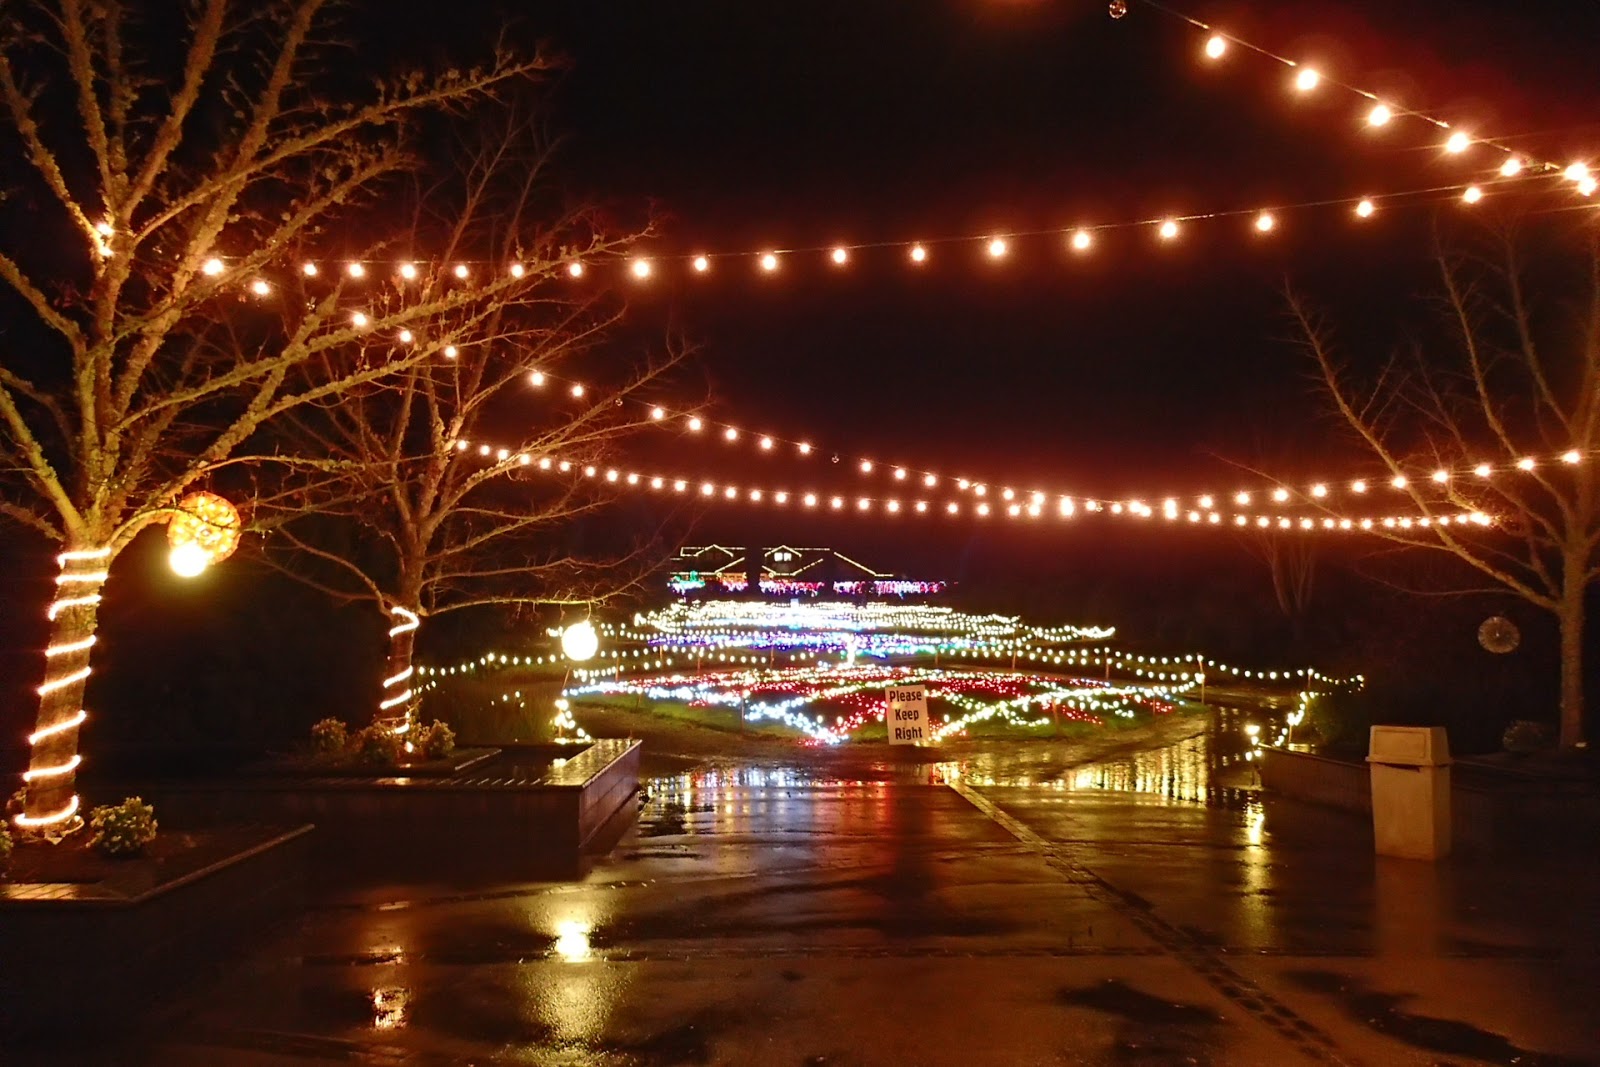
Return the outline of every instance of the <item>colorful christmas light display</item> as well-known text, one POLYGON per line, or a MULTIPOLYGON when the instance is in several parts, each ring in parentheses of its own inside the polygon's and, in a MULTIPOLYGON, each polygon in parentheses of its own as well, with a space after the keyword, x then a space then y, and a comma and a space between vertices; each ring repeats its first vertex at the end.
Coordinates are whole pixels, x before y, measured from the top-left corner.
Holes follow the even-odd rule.
POLYGON ((1032 730, 1053 725, 1059 718, 1099 725, 1108 714, 1132 717, 1138 708, 1158 715, 1172 710, 1171 699, 1194 688, 1195 683, 1122 685, 1084 679, 1067 684, 1018 673, 877 665, 793 667, 776 670, 743 670, 694 676, 586 681, 564 691, 567 697, 633 695, 659 701, 678 701, 693 707, 739 707, 744 721, 777 723, 799 732, 814 743, 837 745, 882 717, 884 688, 893 685, 924 684, 931 699, 948 701, 959 714, 947 716, 932 732, 936 742, 957 737, 978 723, 995 720, 1032 730))
MULTIPOLYGON (((778 722, 817 744, 840 744, 882 718, 884 687, 923 683, 946 712, 934 728, 934 741, 951 739, 982 723, 997 723, 1031 732, 1063 721, 1094 723, 1144 712, 1163 713, 1179 698, 1204 697, 1207 687, 1234 680, 1272 687, 1292 687, 1303 695, 1362 685, 1362 677, 1338 679, 1311 668, 1259 670, 1228 665, 1203 655, 1155 656, 1114 649, 1104 643, 1115 631, 1101 627, 1027 625, 1015 616, 968 614, 944 607, 895 603, 849 603, 711 601, 680 604, 635 616, 629 623, 597 625, 611 647, 599 655, 600 664, 571 670, 564 697, 629 696, 709 708, 740 708, 744 722, 778 722)), ((488 653, 467 664, 421 669, 429 689, 448 677, 504 668, 564 666, 562 653, 533 656, 488 653)), ((564 736, 577 728, 566 706, 556 722, 564 736)))

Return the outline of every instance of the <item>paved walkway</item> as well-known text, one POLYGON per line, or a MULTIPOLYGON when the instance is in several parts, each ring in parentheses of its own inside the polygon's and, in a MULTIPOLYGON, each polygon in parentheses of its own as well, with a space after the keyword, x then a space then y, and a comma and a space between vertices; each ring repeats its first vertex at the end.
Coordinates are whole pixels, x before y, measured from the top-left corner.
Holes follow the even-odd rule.
POLYGON ((1574 1064, 1600 1061, 1600 882, 1594 855, 1567 863, 1462 857, 1437 865, 1375 860, 1359 820, 1221 790, 1214 741, 1202 735, 1166 751, 1073 769, 1008 773, 1004 758, 961 767, 907 769, 891 781, 829 781, 781 768, 755 768, 658 779, 638 825, 583 883, 453 887, 445 871, 434 886, 364 890, 325 902, 222 985, 200 995, 147 1046, 122 1052, 126 1062, 170 1065, 367 1064, 1131 1064, 1574 1064))

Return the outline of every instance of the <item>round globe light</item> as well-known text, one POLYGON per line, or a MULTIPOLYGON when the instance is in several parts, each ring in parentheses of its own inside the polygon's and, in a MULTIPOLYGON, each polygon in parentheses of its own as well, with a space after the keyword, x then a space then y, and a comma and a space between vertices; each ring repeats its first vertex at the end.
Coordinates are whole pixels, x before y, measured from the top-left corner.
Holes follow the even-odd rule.
POLYGON ((211 562, 210 554, 197 543, 186 543, 172 548, 169 553, 169 565, 176 574, 185 578, 196 577, 205 571, 211 562))
POLYGON ((592 624, 587 620, 582 620, 569 626, 562 632, 561 639, 562 650, 567 657, 575 661, 581 662, 592 658, 599 649, 599 636, 592 624))

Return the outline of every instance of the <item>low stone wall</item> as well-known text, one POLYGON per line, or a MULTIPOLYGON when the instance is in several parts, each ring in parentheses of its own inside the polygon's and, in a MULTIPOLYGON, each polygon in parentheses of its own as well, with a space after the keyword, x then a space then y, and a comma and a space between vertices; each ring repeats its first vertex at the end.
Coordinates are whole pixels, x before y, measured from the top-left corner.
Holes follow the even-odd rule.
POLYGON ((311 826, 287 831, 263 828, 229 857, 133 894, 105 884, 0 884, 0 1032, 22 1040, 124 1026, 170 996, 214 975, 261 931, 303 910, 311 826))
MULTIPOLYGON (((1527 846, 1545 840, 1600 835, 1600 801, 1591 794, 1566 791, 1561 785, 1535 781, 1487 780, 1482 772, 1459 763, 1452 766, 1451 810, 1453 838, 1459 846, 1482 849, 1527 846)), ((1260 751, 1259 771, 1263 789, 1272 794, 1370 816, 1371 808, 1370 767, 1363 761, 1334 759, 1306 752, 1267 747, 1260 751)))
POLYGON ((1263 789, 1269 793, 1361 814, 1371 814, 1370 774, 1366 764, 1328 758, 1309 753, 1269 747, 1260 749, 1259 773, 1263 789))
POLYGON ((201 827, 239 821, 306 820, 317 825, 316 856, 319 870, 415 873, 419 854, 448 865, 454 874, 476 867, 504 876, 570 877, 580 868, 582 854, 638 792, 640 742, 601 738, 535 780, 493 777, 493 770, 447 778, 256 776, 214 780, 140 783, 141 795, 156 805, 163 822, 182 827, 201 827))

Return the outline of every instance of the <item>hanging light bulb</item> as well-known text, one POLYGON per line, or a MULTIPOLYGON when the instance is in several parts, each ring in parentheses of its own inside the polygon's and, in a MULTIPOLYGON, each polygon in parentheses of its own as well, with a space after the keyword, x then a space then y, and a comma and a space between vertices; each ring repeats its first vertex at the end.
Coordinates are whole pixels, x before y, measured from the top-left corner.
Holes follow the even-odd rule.
POLYGON ((1373 201, 1369 199, 1363 199, 1356 204, 1355 213, 1362 218, 1369 218, 1375 211, 1375 206, 1373 201))
POLYGON ((363 278, 366 272, 363 264, 356 262, 350 262, 347 266, 347 272, 350 277, 358 279, 363 278))
POLYGON ((844 265, 849 260, 849 254, 847 249, 843 247, 835 247, 831 253, 832 262, 837 265, 844 265))
POLYGON ((1462 195, 1463 201, 1469 204, 1474 204, 1480 201, 1483 197, 1483 193, 1480 187, 1473 185, 1466 188, 1462 195))
POLYGON ((1260 232, 1264 233, 1269 232, 1275 228, 1275 217, 1269 212, 1262 211, 1257 217, 1254 224, 1256 229, 1260 232))
POLYGON ((1177 221, 1169 218, 1161 223, 1159 229, 1159 236, 1165 240, 1171 240, 1177 236, 1179 227, 1177 221))
POLYGON ((258 296, 266 296, 271 294, 271 285, 263 279, 256 279, 251 284, 251 289, 254 294, 258 296))
POLYGON ((1090 233, 1085 229, 1079 229, 1073 235, 1071 239, 1072 246, 1075 250, 1082 251, 1086 250, 1092 245, 1092 238, 1090 233))
POLYGON ((636 278, 641 280, 646 279, 652 274, 652 266, 649 260, 644 258, 636 258, 633 262, 631 268, 632 272, 636 278))
POLYGON ((1313 68, 1307 67, 1300 69, 1295 80, 1295 86, 1298 91, 1307 92, 1314 90, 1320 84, 1321 76, 1319 72, 1313 68))
POLYGON ((776 254, 769 252, 762 255, 760 261, 761 270, 768 272, 772 272, 776 270, 778 266, 778 258, 776 254))
POLYGON ((225 266, 221 260, 215 257, 206 260, 201 269, 205 275, 213 277, 220 275, 225 270, 225 266))
POLYGON ((1465 132, 1457 131, 1448 138, 1444 148, 1447 152, 1453 154, 1460 154, 1466 151, 1471 143, 1470 137, 1465 132))
POLYGON ((1508 157, 1503 163, 1499 169, 1499 173, 1504 177, 1513 177, 1520 173, 1523 165, 1521 159, 1514 155, 1508 157))
POLYGON ((599 647, 599 635, 590 621, 586 619, 569 626, 562 631, 561 640, 562 651, 572 660, 580 662, 588 660, 594 656, 599 647))
MULTIPOLYGON (((582 262, 578 261, 573 261, 568 266, 567 270, 570 277, 575 278, 579 278, 583 276, 585 268, 582 262)), ((647 268, 644 275, 649 274, 647 268)))
POLYGON ((1000 258, 1006 255, 1008 251, 1008 242, 1003 238, 998 236, 991 239, 988 243, 987 250, 991 258, 1000 258))
POLYGON ((1368 113, 1367 122, 1370 126, 1379 127, 1386 125, 1394 115, 1391 109, 1387 104, 1380 102, 1374 105, 1368 113))
POLYGON ((460 280, 464 280, 468 278, 469 274, 469 269, 465 263, 458 263, 453 270, 454 276, 460 280))
POLYGON ((707 256, 703 255, 697 255, 692 262, 693 269, 699 273, 705 273, 709 268, 709 260, 707 256))
POLYGON ((417 269, 413 263, 407 262, 399 266, 398 271, 402 278, 409 280, 414 280, 418 275, 417 269))
POLYGON ((912 261, 916 263, 923 263, 927 258, 927 250, 920 244, 916 244, 911 247, 909 254, 912 261))
POLYGON ((1227 49, 1227 40, 1219 34, 1213 34, 1206 42, 1204 50, 1206 56, 1211 59, 1218 59, 1224 55, 1227 49))

